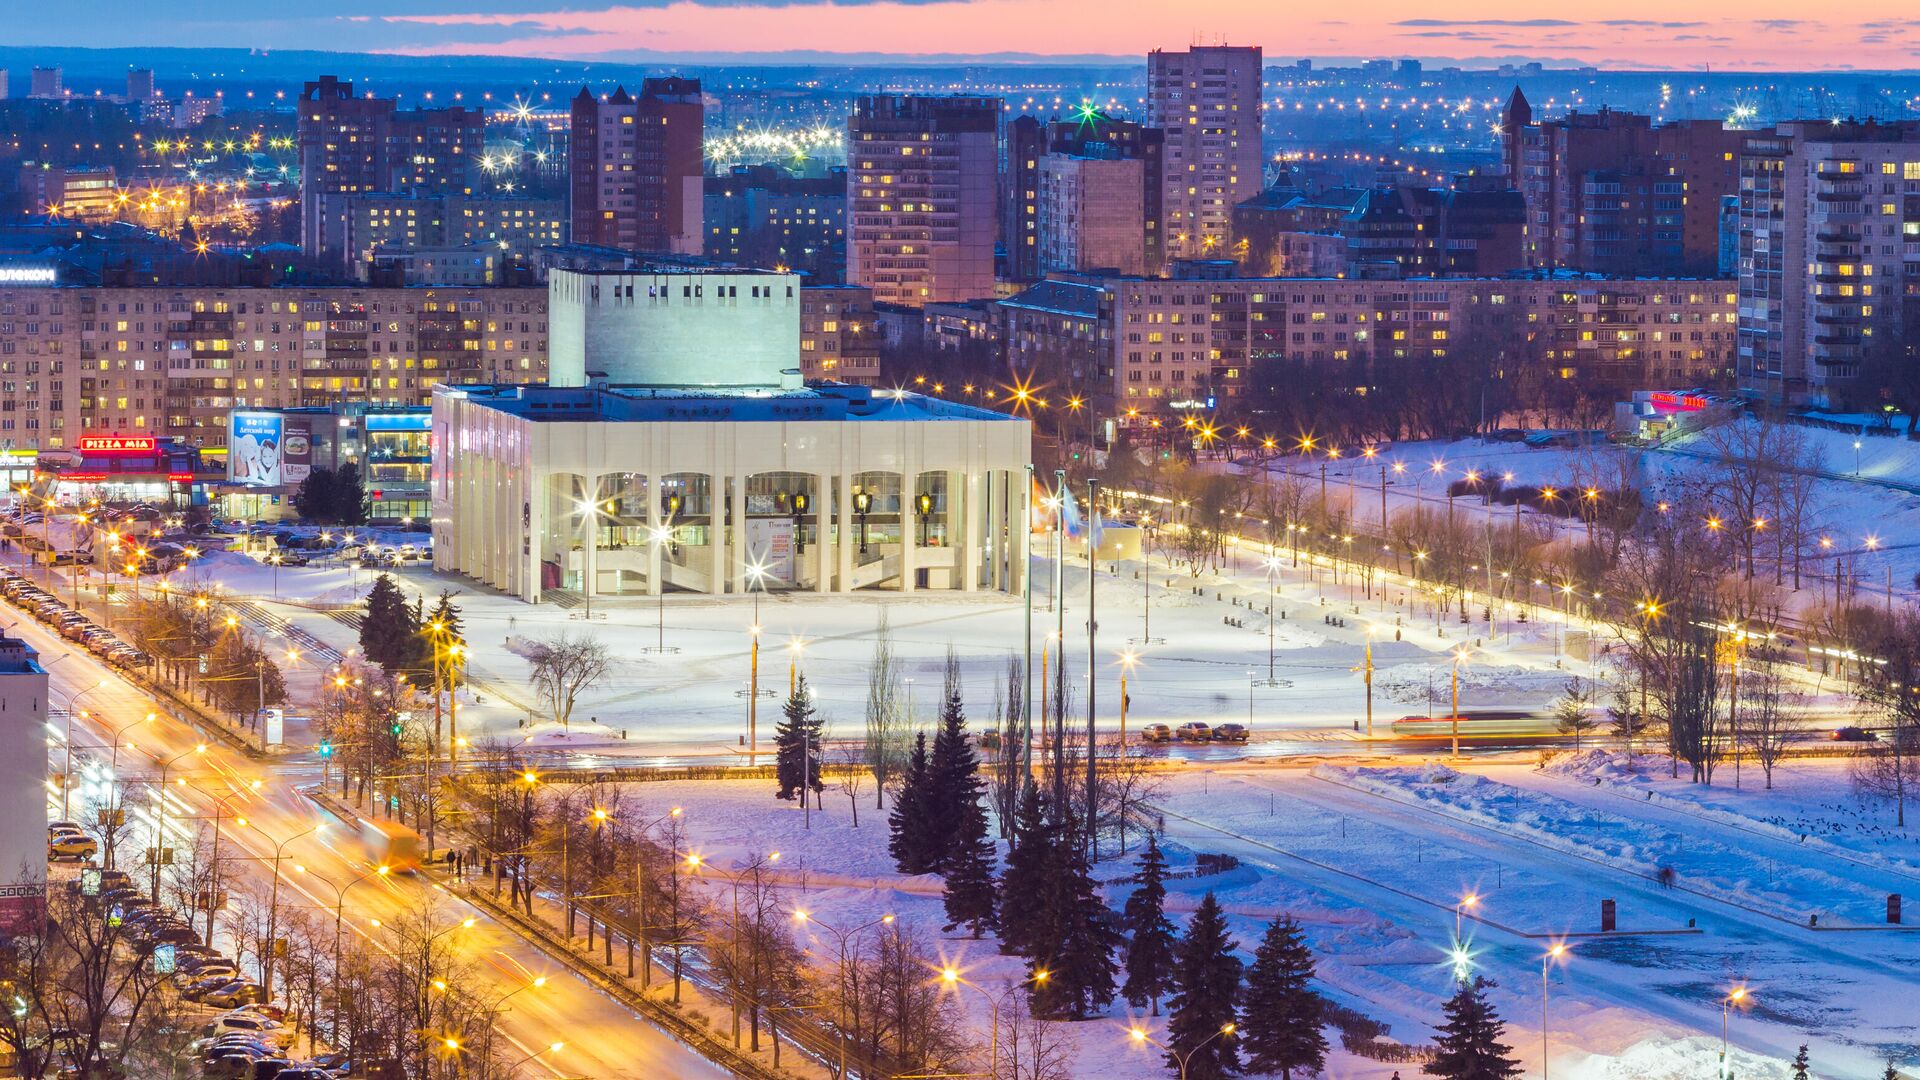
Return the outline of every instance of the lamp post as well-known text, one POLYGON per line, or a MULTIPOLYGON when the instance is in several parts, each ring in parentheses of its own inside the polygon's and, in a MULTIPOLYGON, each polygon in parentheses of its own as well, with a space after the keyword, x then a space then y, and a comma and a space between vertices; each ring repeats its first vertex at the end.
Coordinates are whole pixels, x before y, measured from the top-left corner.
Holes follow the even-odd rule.
POLYGON ((1549 975, 1551 968, 1567 954, 1567 946, 1556 942, 1543 956, 1541 972, 1542 1060, 1542 1080, 1548 1080, 1548 1054, 1549 1050, 1548 1037, 1549 975))
MULTIPOLYGON (((333 968, 336 974, 340 971, 344 904, 346 894, 356 885, 371 878, 386 878, 391 872, 391 867, 387 864, 371 867, 351 880, 344 886, 336 886, 326 877, 309 871, 302 865, 296 863, 294 868, 297 873, 311 876, 325 883, 336 892, 334 941, 332 950, 333 968)), ((211 916, 209 938, 211 938, 211 916)))
POLYGON ((651 651, 661 654, 676 653, 680 651, 678 646, 668 647, 664 641, 664 619, 666 586, 664 570, 673 535, 673 529, 670 525, 650 528, 648 536, 649 541, 656 549, 656 560, 661 568, 661 580, 654 582, 657 597, 656 610, 656 624, 657 638, 656 645, 651 651))
POLYGON ((920 520, 920 546, 925 547, 927 543, 927 532, 934 505, 934 498, 930 493, 922 492, 916 496, 916 506, 920 520))
POLYGON ((858 521, 859 535, 859 553, 865 555, 868 551, 868 542, 867 519, 872 507, 872 494, 864 489, 857 489, 852 496, 852 505, 858 521))
POLYGON ((166 821, 166 789, 168 773, 174 764, 185 758, 206 752, 207 744, 199 744, 194 748, 163 762, 158 783, 158 805, 155 812, 154 846, 151 854, 152 876, 150 895, 159 896, 159 874, 166 843, 164 832, 166 821))
POLYGON ((1128 679, 1138 664, 1138 655, 1129 650, 1122 653, 1119 658, 1121 669, 1119 680, 1119 743, 1121 756, 1125 756, 1126 750, 1125 740, 1127 716, 1130 700, 1127 690, 1128 679))
MULTIPOLYGON (((990 1007, 990 1029, 989 1076, 997 1075, 998 1045, 998 1001, 994 996, 983 988, 967 979, 953 966, 945 966, 940 970, 939 975, 942 982, 949 986, 963 985, 973 989, 986 999, 990 1007)), ((1045 973, 1036 973, 1036 978, 1044 981, 1045 973)))
POLYGON ((520 1065, 526 1064, 548 1053, 558 1053, 566 1045, 562 1042, 553 1042, 544 1047, 529 1054, 517 1060, 510 1066, 508 1071, 510 1075, 516 1071, 520 1065))
MULTIPOLYGON (((210 865, 211 880, 209 886, 207 925, 205 944, 212 946, 214 930, 214 919, 219 881, 219 850, 222 833, 221 827, 222 811, 230 799, 259 790, 262 781, 256 780, 248 788, 234 789, 227 795, 216 799, 214 809, 214 833, 210 865)), ((243 825, 244 819, 236 818, 243 825)))
POLYGON ((1721 1002, 1723 1017, 1723 1040, 1719 1063, 1719 1072, 1720 1080, 1731 1080, 1732 1076, 1729 1059, 1730 1011, 1737 1006, 1742 1006, 1748 995, 1745 986, 1736 986, 1730 990, 1721 1002))
POLYGON ((263 996, 271 1000, 275 959, 277 955, 277 912, 279 885, 282 876, 280 866, 287 845, 322 828, 321 824, 318 823, 288 837, 276 844, 271 858, 273 878, 270 893, 266 956, 262 962, 262 976, 261 983, 263 996))
POLYGON ((1363 661, 1354 670, 1362 674, 1365 688, 1366 716, 1366 734, 1369 739, 1373 737, 1373 696, 1372 687, 1375 668, 1372 657, 1372 644, 1376 629, 1373 625, 1368 624, 1363 661))
MULTIPOLYGON (((847 960, 847 944, 850 939, 868 929, 882 924, 891 925, 895 920, 894 914, 886 914, 879 918, 849 929, 841 929, 823 921, 803 909, 796 909, 792 915, 797 922, 819 927, 831 933, 838 943, 840 971, 844 972, 847 960)), ((848 1052, 847 1023, 845 1013, 845 994, 837 994, 840 1016, 835 1028, 839 1035, 840 1061, 837 1075, 848 1076, 848 1052)))
POLYGON ((1144 1029, 1137 1026, 1129 1028, 1128 1035, 1136 1044, 1151 1045, 1168 1053, 1175 1058, 1178 1067, 1180 1080, 1187 1080, 1189 1063, 1194 1055, 1207 1045, 1216 1039, 1231 1035, 1235 1032, 1237 1025, 1230 1023, 1191 1048, 1187 1053, 1183 1055, 1148 1035, 1144 1029))
POLYGON ((1462 917, 1463 909, 1470 909, 1477 906, 1480 899, 1477 894, 1470 893, 1460 898, 1454 907, 1455 919, 1455 941, 1459 943, 1462 933, 1462 917))
POLYGON ((76 692, 68 697, 66 710, 65 733, 65 750, 66 764, 62 779, 62 819, 70 818, 70 792, 72 784, 72 770, 73 766, 72 751, 73 744, 72 729, 74 706, 80 698, 108 686, 107 681, 103 679, 95 685, 76 692))
POLYGON ((748 724, 749 764, 753 763, 757 756, 757 718, 759 641, 762 628, 759 617, 760 596, 764 591, 765 568, 757 563, 749 563, 745 570, 751 580, 750 587, 759 586, 754 592, 754 605, 753 620, 748 629, 750 636, 750 679, 748 691, 748 724))
POLYGON ((1459 731, 1458 674, 1460 665, 1467 660, 1471 653, 1463 646, 1454 651, 1451 678, 1451 695, 1452 703, 1450 720, 1452 736, 1452 757, 1457 760, 1460 756, 1459 731))

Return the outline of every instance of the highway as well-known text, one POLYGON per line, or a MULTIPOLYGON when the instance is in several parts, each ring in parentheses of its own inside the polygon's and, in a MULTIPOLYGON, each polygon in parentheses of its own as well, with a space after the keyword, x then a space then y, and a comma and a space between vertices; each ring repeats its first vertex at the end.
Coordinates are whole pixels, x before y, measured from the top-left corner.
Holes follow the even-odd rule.
MULTIPOLYGON (((268 881, 279 845, 280 904, 308 904, 323 921, 334 916, 338 890, 372 866, 354 831, 300 792, 320 780, 312 765, 254 761, 166 714, 150 697, 93 657, 14 609, 21 621, 9 631, 37 649, 50 678, 50 706, 55 710, 71 708, 77 786, 68 818, 91 819, 95 802, 107 794, 106 777, 150 790, 169 761, 165 822, 168 839, 180 847, 225 798, 220 856, 236 876, 268 881), (115 736, 120 731, 117 769, 109 770, 115 736)), ((514 995, 501 1012, 498 1027, 532 1076, 590 1078, 722 1077, 728 1074, 590 986, 426 875, 368 879, 346 890, 343 923, 353 932, 387 949, 393 922, 436 892, 448 906, 447 925, 474 918, 473 928, 455 931, 462 958, 471 960, 485 985, 473 988, 483 1002, 514 995)), ((157 820, 150 796, 132 791, 124 800, 130 824, 116 862, 144 885, 142 858, 157 820)), ((50 774, 65 766, 65 723, 49 724, 50 774)), ((50 785, 50 805, 59 813, 60 794, 50 785)))

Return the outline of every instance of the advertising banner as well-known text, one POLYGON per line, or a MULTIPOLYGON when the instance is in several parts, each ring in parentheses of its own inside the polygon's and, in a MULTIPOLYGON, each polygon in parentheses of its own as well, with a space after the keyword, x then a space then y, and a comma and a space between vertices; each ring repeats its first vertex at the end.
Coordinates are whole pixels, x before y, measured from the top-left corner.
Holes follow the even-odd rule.
POLYGON ((793 521, 788 517, 750 518, 747 522, 747 556, 750 562, 764 567, 768 576, 781 581, 791 583, 795 575, 793 535, 793 521))
POLYGON ((312 418, 303 416, 283 418, 282 465, 282 483, 289 487, 297 486, 310 476, 313 456, 312 418))
MULTIPOLYGON (((283 418, 277 413, 235 411, 230 414, 228 446, 229 481, 255 487, 277 487, 283 484, 282 458, 284 445, 283 418)), ((308 456, 309 464, 311 451, 309 439, 308 456)))

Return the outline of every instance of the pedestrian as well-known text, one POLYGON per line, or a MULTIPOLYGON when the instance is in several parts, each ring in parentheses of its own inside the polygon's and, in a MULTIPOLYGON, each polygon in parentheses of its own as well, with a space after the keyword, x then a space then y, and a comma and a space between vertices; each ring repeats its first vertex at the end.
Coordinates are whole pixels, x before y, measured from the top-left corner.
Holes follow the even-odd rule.
POLYGON ((1672 867, 1662 865, 1658 870, 1658 879, 1660 884, 1666 889, 1671 889, 1674 885, 1676 874, 1672 867))

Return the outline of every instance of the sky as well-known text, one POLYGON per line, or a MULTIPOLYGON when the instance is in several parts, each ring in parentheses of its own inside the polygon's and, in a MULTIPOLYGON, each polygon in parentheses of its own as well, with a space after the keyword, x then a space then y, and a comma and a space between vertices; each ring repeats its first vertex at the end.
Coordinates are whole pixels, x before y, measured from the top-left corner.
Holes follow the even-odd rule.
POLYGON ((235 0, 66 0, 56 5, 3 0, 9 45, 230 47, 623 60, 678 53, 765 54, 769 59, 847 52, 945 55, 1138 56, 1155 47, 1179 48, 1198 41, 1263 45, 1269 59, 1412 56, 1427 61, 1513 59, 1614 68, 1777 70, 1920 68, 1920 10, 1908 0, 1867 0, 1834 8, 1768 0, 1619 0, 1604 6, 1522 4, 1509 0, 1374 0, 1346 18, 1338 5, 1249 0, 1208 0, 1192 7, 1152 0, 628 0, 314 0, 298 4, 235 0))

